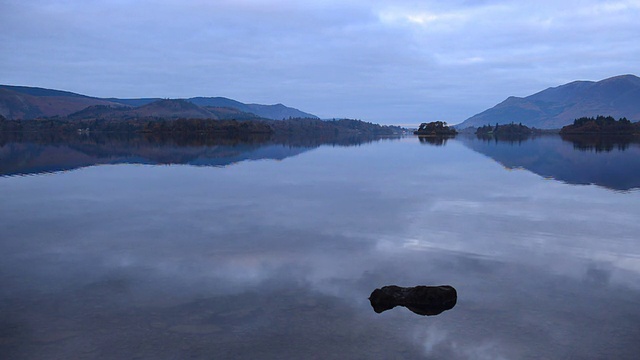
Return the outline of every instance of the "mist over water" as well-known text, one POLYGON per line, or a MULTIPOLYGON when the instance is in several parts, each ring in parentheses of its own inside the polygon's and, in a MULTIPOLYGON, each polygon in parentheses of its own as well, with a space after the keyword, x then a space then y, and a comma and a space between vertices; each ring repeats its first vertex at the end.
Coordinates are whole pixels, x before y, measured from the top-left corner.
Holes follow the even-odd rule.
POLYGON ((190 358, 414 358, 453 359, 536 358, 633 359, 640 351, 640 244, 639 201, 636 145, 604 151, 585 151, 558 137, 499 143, 461 137, 428 143, 410 137, 369 142, 295 145, 264 143, 132 146, 137 150, 115 156, 105 146, 8 142, 0 148, 2 168, 13 167, 0 178, 0 289, 0 352, 10 358, 59 359, 65 358, 148 359, 190 358), (458 295, 455 307, 436 316, 419 316, 401 306, 377 315, 367 299, 374 289, 387 285, 447 285, 456 287, 458 295), (166 162, 164 153, 186 155, 166 162), (36 163, 54 170, 32 170, 36 163))

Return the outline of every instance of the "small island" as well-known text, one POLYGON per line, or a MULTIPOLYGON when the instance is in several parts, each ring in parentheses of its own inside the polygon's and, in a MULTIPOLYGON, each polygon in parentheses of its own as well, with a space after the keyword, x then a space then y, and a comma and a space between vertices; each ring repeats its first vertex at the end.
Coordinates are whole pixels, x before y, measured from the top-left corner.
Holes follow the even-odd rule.
POLYGON ((486 125, 478 128, 475 133, 476 135, 486 137, 490 136, 515 137, 522 137, 531 135, 534 131, 534 130, 520 123, 516 124, 512 122, 513 123, 500 125, 496 123, 495 127, 491 125, 486 125))
POLYGON ((423 123, 419 126, 418 130, 414 131, 414 135, 427 136, 454 136, 458 133, 454 128, 447 126, 447 123, 442 121, 434 121, 436 122, 423 123))
POLYGON ((640 134, 640 122, 633 123, 625 117, 616 120, 611 116, 598 116, 596 117, 582 117, 574 120, 573 124, 565 126, 559 131, 561 135, 595 134, 602 135, 636 135, 640 134))

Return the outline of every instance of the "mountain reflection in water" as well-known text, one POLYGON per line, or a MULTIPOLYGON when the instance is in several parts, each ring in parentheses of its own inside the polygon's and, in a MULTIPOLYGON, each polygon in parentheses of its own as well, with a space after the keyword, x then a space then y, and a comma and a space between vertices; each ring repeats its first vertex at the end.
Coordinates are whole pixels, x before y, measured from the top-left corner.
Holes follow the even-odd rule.
POLYGON ((572 135, 568 134, 566 135, 561 135, 563 140, 573 143, 575 149, 586 151, 605 152, 610 152, 614 150, 623 151, 627 150, 631 145, 640 146, 640 138, 632 135, 592 135, 587 134, 581 135, 572 135))
MULTIPOLYGON (((1 359, 421 359, 636 359, 640 349, 640 245, 637 240, 640 192, 617 193, 594 186, 570 186, 523 171, 505 172, 494 160, 464 146, 459 136, 443 146, 424 145, 412 137, 348 147, 324 146, 278 161, 246 161, 230 166, 141 166, 121 164, 44 175, 0 177, 0 346, 1 359), (376 314, 367 298, 375 288, 385 285, 452 284, 461 295, 453 309, 437 316, 423 317, 401 308, 376 314)), ((212 139, 201 139, 202 143, 155 142, 151 139, 125 141, 99 139, 84 145, 92 149, 113 148, 141 150, 173 161, 165 147, 180 151, 248 148, 271 144, 286 148, 313 148, 317 143, 240 142, 214 144, 212 139)), ((72 150, 94 162, 97 156, 78 151, 74 142, 52 144, 34 141, 2 144, 1 164, 12 146, 47 146, 45 155, 56 156, 55 149, 72 150)), ((578 151, 558 137, 550 145, 591 160, 593 153, 578 151)), ((508 143, 505 152, 519 148, 508 143)))
POLYGON ((352 146, 374 141, 380 139, 372 137, 273 137, 261 134, 232 137, 221 137, 193 134, 176 134, 160 135, 156 134, 104 133, 90 134, 69 134, 65 136, 53 136, 45 134, 0 134, 0 176, 24 175, 65 171, 91 166, 110 164, 138 164, 161 165, 180 164, 196 166, 226 166, 243 161, 265 159, 280 160, 300 154, 326 144, 337 146, 352 146))
POLYGON ((478 138, 474 136, 458 136, 456 139, 475 151, 488 156, 509 169, 523 168, 534 173, 546 178, 552 178, 566 183, 581 185, 593 184, 617 191, 627 191, 640 188, 640 145, 637 140, 632 138, 575 136, 569 138, 556 135, 548 135, 536 137, 513 139, 485 138, 478 138))

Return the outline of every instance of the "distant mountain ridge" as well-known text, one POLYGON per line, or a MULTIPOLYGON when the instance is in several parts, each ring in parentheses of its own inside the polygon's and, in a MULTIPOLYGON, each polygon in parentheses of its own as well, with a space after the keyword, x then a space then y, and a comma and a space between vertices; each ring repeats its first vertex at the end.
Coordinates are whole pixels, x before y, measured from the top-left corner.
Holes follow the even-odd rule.
POLYGON ((521 123, 526 126, 544 129, 560 128, 573 122, 576 118, 585 117, 594 117, 599 115, 610 116, 617 118, 625 117, 632 121, 640 121, 640 78, 633 75, 621 75, 595 82, 591 81, 577 81, 544 90, 524 98, 511 96, 499 104, 467 119, 455 127, 462 129, 469 127, 478 127, 489 124, 521 123))
POLYGON ((83 113, 87 115, 98 110, 104 115, 109 111, 150 116, 169 117, 220 118, 238 117, 242 119, 257 118, 276 120, 291 118, 310 118, 319 119, 315 115, 280 104, 271 105, 253 104, 247 104, 234 100, 222 97, 197 97, 186 99, 141 98, 137 99, 97 98, 66 91, 33 87, 4 85, 0 85, 0 114, 8 119, 32 119, 40 117, 63 116, 73 116, 77 118, 83 113), (101 108, 88 108, 97 106, 101 108))
POLYGON ((238 120, 253 120, 263 118, 254 114, 241 111, 233 108, 227 107, 199 106, 187 100, 175 99, 161 99, 136 107, 128 106, 123 104, 113 105, 94 105, 66 116, 67 119, 74 120, 104 119, 115 120, 125 120, 141 118, 156 118, 171 119, 184 118, 193 119, 238 120))

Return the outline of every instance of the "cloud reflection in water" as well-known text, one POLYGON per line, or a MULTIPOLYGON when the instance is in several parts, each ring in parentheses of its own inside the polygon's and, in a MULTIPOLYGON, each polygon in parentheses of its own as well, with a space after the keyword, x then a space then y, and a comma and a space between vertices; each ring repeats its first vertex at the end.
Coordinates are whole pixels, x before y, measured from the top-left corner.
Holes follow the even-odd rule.
POLYGON ((0 285, 5 290, 0 298, 0 345, 4 353, 17 358, 52 358, 81 354, 86 357, 118 358, 134 356, 161 358, 259 357, 264 358, 303 357, 311 354, 331 358, 449 358, 630 358, 638 353, 639 249, 635 237, 640 231, 636 217, 639 201, 637 193, 614 193, 598 187, 578 187, 544 180, 528 171, 508 172, 452 139, 444 147, 424 147, 416 141, 383 142, 351 148, 322 147, 279 162, 244 162, 225 168, 134 166, 104 166, 46 176, 0 178, 2 192, 0 285), (366 298, 374 287, 390 284, 453 283, 462 295, 454 309, 433 317, 417 317, 406 310, 374 314, 366 298))

